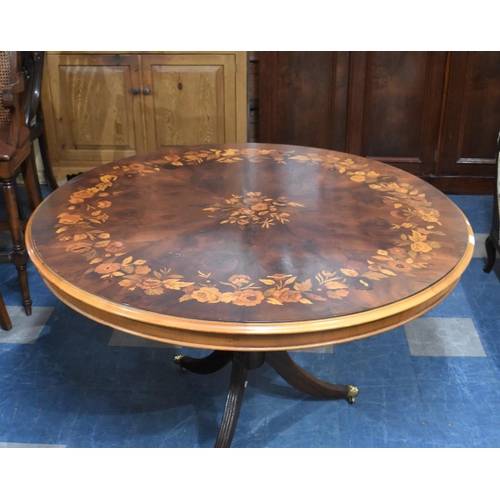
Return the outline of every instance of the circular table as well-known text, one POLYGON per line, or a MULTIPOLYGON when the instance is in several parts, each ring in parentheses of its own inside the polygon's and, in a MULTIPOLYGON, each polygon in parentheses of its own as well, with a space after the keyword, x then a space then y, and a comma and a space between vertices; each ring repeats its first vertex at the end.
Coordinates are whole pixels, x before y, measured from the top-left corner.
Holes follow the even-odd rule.
POLYGON ((67 305, 95 321, 132 334, 163 342, 214 350, 208 357, 197 359, 185 356, 175 359, 184 369, 198 373, 211 373, 232 362, 229 393, 215 446, 229 446, 235 431, 248 371, 268 362, 291 386, 316 397, 345 398, 352 402, 359 391, 354 386, 324 383, 298 367, 286 351, 351 341, 398 327, 430 310, 451 292, 471 259, 475 240, 468 220, 450 199, 429 184, 402 170, 349 154, 313 148, 268 144, 222 144, 170 148, 110 163, 77 176, 48 196, 30 219, 26 235, 28 253, 50 290, 67 305))

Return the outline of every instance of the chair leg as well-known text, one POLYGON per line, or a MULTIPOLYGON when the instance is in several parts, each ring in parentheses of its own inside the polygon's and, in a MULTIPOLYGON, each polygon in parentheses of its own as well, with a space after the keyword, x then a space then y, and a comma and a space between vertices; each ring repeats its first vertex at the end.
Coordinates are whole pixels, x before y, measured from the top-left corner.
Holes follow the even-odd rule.
POLYGON ((483 268, 484 272, 485 272, 489 273, 493 267, 494 264, 496 259, 496 247, 490 234, 485 241, 485 245, 487 254, 487 261, 483 268))
POLYGON ((0 325, 3 330, 9 330, 12 328, 12 324, 3 300, 1 293, 0 295, 0 325))
POLYGON ((21 168, 27 194, 29 204, 31 211, 35 210, 42 200, 41 190, 35 160, 34 148, 32 146, 30 153, 24 161, 21 168))
POLYGON ((8 179, 2 179, 4 195, 9 219, 9 224, 13 246, 13 250, 11 255, 12 261, 16 267, 18 274, 20 283, 22 298, 22 303, 25 309, 26 315, 31 315, 32 302, 29 290, 27 270, 27 256, 24 244, 24 238, 17 208, 16 192, 15 187, 15 181, 12 177, 8 179))
POLYGON ((19 187, 17 183, 15 183, 14 186, 18 211, 18 215, 20 220, 27 220, 27 217, 24 208, 21 196, 20 197, 19 187))
POLYGON ((52 166, 48 152, 48 147, 45 133, 45 129, 43 120, 43 116, 40 107, 37 116, 37 122, 41 122, 43 125, 43 130, 41 134, 38 139, 39 146, 44 168, 44 176, 52 190, 58 189, 58 184, 53 171, 52 166))

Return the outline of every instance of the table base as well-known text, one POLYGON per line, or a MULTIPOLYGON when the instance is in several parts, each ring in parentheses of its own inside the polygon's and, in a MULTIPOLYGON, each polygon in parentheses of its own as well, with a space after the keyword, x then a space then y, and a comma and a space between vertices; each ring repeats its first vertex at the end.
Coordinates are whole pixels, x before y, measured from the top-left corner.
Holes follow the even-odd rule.
POLYGON ((247 374, 249 370, 258 368, 266 362, 270 364, 283 379, 293 387, 311 396, 328 399, 345 399, 353 404, 359 392, 359 388, 349 385, 336 385, 325 382, 311 375, 294 362, 286 351, 250 352, 215 351, 202 359, 181 355, 175 357, 174 361, 185 370, 200 374, 209 374, 218 371, 232 361, 232 369, 228 394, 223 416, 214 447, 219 448, 230 447, 236 427, 247 382, 247 374))

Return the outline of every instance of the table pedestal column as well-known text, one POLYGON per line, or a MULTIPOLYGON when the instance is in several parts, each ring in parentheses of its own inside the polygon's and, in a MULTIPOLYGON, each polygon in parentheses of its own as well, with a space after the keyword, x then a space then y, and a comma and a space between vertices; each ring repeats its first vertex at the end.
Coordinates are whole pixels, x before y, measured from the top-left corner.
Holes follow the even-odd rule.
POLYGON ((311 396, 328 399, 347 399, 350 403, 354 403, 355 397, 359 392, 359 388, 349 385, 337 385, 324 382, 308 373, 295 363, 287 352, 283 351, 255 352, 243 352, 215 351, 203 358, 194 358, 182 355, 176 356, 174 360, 184 369, 195 373, 204 374, 214 373, 222 368, 232 361, 232 369, 226 405, 217 437, 215 447, 230 447, 236 427, 246 385, 248 370, 259 368, 266 362, 270 364, 283 379, 293 387, 311 396))

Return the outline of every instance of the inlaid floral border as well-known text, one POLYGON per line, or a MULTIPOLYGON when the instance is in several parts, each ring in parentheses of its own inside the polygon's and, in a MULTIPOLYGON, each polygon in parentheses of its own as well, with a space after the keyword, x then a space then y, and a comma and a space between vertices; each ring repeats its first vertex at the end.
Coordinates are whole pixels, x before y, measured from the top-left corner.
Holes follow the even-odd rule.
MULTIPOLYGON (((324 301, 345 299, 353 289, 372 290, 375 282, 403 274, 413 277, 418 270, 426 268, 435 250, 441 247, 436 238, 447 236, 440 229, 439 213, 419 190, 409 183, 384 182, 385 177, 371 168, 368 163, 360 164, 351 159, 341 159, 333 155, 308 154, 302 155, 270 149, 249 148, 245 149, 211 149, 189 152, 181 156, 171 155, 155 161, 110 167, 109 173, 102 174, 94 186, 74 192, 70 195, 67 211, 58 215, 55 231, 58 239, 67 243, 65 251, 83 255, 89 266, 85 273, 99 276, 103 280, 114 282, 129 291, 141 290, 148 295, 161 295, 168 291, 180 291, 179 302, 192 300, 208 304, 223 303, 238 306, 255 306, 264 302, 276 306, 292 303, 311 304, 324 301), (255 163, 271 160, 286 165, 288 160, 313 166, 321 166, 347 176, 353 182, 366 185, 370 189, 380 192, 384 203, 392 208, 390 213, 396 221, 390 229, 395 233, 390 247, 377 249, 361 268, 320 269, 315 276, 300 277, 287 274, 276 274, 255 279, 246 275, 232 275, 221 281, 201 271, 190 281, 166 268, 153 270, 146 260, 130 255, 124 243, 114 238, 105 228, 109 217, 105 210, 112 206, 110 192, 119 174, 131 177, 153 175, 164 167, 169 169, 190 167, 211 161, 222 163, 240 163, 243 159, 255 163)), ((276 200, 265 197, 259 192, 248 192, 247 198, 255 198, 255 205, 271 204, 276 210, 259 216, 259 206, 252 208, 241 207, 220 223, 236 223, 243 227, 253 223, 267 229, 271 221, 288 222, 288 213, 283 211, 282 206, 304 207, 283 197, 276 200), (269 218, 269 213, 277 213, 278 217, 269 218), (240 211, 252 209, 252 214, 240 211)), ((233 194, 225 203, 232 205, 241 204, 241 195, 233 194)), ((223 207, 222 203, 204 209, 213 212, 223 207)), ((120 192, 113 192, 113 196, 119 196, 120 192)))

